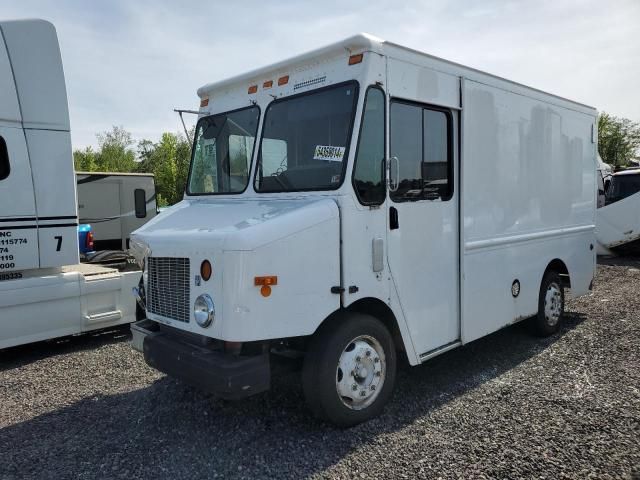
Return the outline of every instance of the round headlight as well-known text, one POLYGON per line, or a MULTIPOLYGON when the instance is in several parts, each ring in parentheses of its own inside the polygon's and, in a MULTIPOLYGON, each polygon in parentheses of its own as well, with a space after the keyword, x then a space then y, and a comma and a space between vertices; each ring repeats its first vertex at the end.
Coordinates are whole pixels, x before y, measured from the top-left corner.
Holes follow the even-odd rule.
POLYGON ((212 298, 207 294, 203 294, 198 296, 194 304, 194 315, 196 322, 200 327, 205 328, 210 326, 214 320, 215 312, 214 304, 212 298))

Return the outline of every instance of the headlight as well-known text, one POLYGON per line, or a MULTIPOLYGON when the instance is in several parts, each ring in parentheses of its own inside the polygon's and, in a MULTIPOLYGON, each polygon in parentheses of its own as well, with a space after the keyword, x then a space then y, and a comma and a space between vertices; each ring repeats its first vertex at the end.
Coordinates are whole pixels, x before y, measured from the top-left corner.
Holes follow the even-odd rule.
POLYGON ((207 294, 203 294, 198 296, 194 304, 194 315, 196 322, 200 327, 205 328, 210 326, 214 320, 215 312, 214 304, 212 298, 207 294))

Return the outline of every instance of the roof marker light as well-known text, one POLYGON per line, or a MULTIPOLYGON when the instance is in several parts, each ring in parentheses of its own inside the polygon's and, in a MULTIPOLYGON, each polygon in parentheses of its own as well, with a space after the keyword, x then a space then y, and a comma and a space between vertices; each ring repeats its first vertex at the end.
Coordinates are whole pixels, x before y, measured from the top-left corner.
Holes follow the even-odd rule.
POLYGON ((209 100, 208 96, 207 98, 205 98, 201 99, 200 106, 202 108, 208 106, 209 100))
POLYGON ((361 54, 352 55, 350 56, 348 61, 348 65, 352 65, 357 64, 362 62, 363 58, 363 53, 359 53, 361 54))
POLYGON ((248 88, 248 94, 255 94, 257 92, 258 88, 258 86, 257 85, 253 85, 248 88))
POLYGON ((286 85, 288 83, 289 79, 289 75, 287 75, 280 77, 278 80, 278 86, 286 85))
POLYGON ((263 84, 263 89, 267 89, 272 87, 273 85, 273 80, 268 80, 270 81, 265 81, 263 84))

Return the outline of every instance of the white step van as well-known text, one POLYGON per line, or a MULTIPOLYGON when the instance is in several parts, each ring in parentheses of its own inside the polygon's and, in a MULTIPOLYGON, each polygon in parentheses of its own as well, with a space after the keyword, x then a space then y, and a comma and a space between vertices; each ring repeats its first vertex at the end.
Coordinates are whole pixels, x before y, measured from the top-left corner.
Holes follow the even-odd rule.
POLYGON ((143 351, 147 364, 225 398, 237 398, 269 389, 271 356, 278 352, 304 355, 302 382, 307 400, 314 414, 339 425, 352 425, 379 414, 392 393, 398 358, 406 358, 412 366, 528 317, 537 333, 548 336, 558 330, 563 314, 565 291, 576 297, 589 293, 595 269, 594 226, 596 203, 596 111, 592 108, 366 35, 358 36, 197 90, 201 103, 185 199, 132 234, 131 244, 144 267, 145 320, 133 325, 134 346, 143 351))
POLYGON ((0 21, 0 348, 84 332, 135 320, 135 302, 131 297, 131 290, 138 282, 140 272, 121 273, 113 269, 79 264, 76 193, 65 82, 55 28, 50 23, 40 20, 0 21))

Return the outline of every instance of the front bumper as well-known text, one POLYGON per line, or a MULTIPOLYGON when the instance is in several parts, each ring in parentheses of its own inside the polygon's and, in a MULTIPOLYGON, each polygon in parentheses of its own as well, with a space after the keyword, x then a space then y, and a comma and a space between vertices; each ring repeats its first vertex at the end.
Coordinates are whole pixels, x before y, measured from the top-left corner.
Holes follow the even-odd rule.
POLYGON ((239 399, 265 391, 270 388, 270 365, 268 353, 249 356, 233 355, 192 344, 176 335, 163 331, 153 331, 148 329, 148 319, 132 324, 133 339, 131 344, 134 348, 143 352, 146 363, 153 368, 205 391, 225 399, 239 399))

